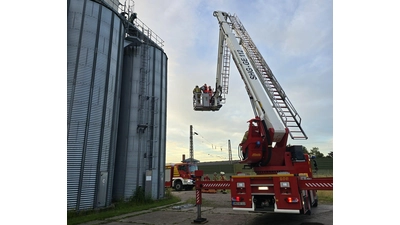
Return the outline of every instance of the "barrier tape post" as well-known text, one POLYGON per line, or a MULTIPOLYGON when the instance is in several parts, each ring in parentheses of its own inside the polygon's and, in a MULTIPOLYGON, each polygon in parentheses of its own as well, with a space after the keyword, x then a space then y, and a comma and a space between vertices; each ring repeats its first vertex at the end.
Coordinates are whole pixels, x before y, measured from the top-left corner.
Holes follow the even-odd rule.
POLYGON ((195 223, 206 223, 207 221, 207 219, 201 217, 201 205, 202 201, 201 190, 202 185, 201 182, 201 178, 203 175, 203 171, 201 170, 197 170, 195 171, 196 183, 195 185, 196 189, 196 196, 197 214, 197 218, 192 222, 195 223))

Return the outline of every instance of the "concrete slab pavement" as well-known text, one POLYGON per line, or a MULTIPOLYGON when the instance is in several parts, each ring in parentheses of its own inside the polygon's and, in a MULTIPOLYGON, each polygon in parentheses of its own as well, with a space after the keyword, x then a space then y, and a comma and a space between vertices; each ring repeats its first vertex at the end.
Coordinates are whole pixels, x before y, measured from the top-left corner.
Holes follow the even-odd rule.
MULTIPOLYGON (((291 225, 333 225, 333 205, 320 205, 312 210, 312 215, 263 213, 251 213, 247 212, 233 211, 230 205, 230 195, 219 193, 215 194, 203 194, 203 203, 206 202, 201 208, 201 218, 206 218, 206 225, 222 225, 226 224, 231 225, 253 225, 268 224, 291 225)), ((102 221, 93 221, 82 225, 134 225, 192 225, 194 221, 198 218, 197 208, 195 205, 186 203, 187 200, 195 197, 195 191, 188 191, 184 192, 172 192, 183 200, 178 206, 169 206, 127 214, 115 217, 102 221)))

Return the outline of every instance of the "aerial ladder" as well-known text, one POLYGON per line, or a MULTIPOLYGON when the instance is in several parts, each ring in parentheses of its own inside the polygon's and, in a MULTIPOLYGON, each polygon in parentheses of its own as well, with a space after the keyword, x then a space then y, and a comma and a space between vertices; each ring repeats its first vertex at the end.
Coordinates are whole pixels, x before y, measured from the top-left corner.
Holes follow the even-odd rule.
POLYGON ((237 16, 228 14, 221 12, 214 12, 214 15, 218 20, 220 24, 216 81, 215 85, 216 89, 213 95, 214 100, 212 105, 206 101, 201 101, 200 105, 193 101, 194 111, 218 111, 226 101, 226 95, 228 92, 231 54, 243 80, 253 106, 256 110, 255 114, 266 114, 262 111, 269 110, 268 115, 273 116, 270 106, 260 106, 263 102, 272 105, 284 126, 289 129, 289 133, 292 139, 308 139, 308 138, 301 126, 301 118, 273 74, 271 70, 237 16))
POLYGON ((230 189, 233 209, 244 211, 294 213, 311 214, 311 207, 318 205, 317 190, 333 190, 333 177, 323 178, 313 178, 309 155, 303 153, 302 145, 287 146, 288 136, 293 139, 307 140, 308 138, 301 126, 301 118, 275 77, 238 17, 221 11, 216 11, 212 14, 218 19, 219 28, 218 56, 215 89, 211 98, 198 101, 194 98, 193 105, 194 111, 219 111, 222 105, 226 103, 226 95, 228 91, 230 60, 232 58, 245 85, 255 117, 248 121, 249 127, 242 142, 238 146, 240 162, 247 168, 252 168, 256 175, 233 175, 229 181, 222 182, 208 181, 201 181, 202 171, 196 171, 196 202, 201 204, 201 192, 198 200, 198 191, 205 188, 213 188, 230 189))

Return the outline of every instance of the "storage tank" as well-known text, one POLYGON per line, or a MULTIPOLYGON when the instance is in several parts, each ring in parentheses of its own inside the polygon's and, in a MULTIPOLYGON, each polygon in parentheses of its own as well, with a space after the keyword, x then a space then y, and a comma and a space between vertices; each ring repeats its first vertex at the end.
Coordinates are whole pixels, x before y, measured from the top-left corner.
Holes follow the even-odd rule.
POLYGON ((67 0, 67 130, 67 209, 81 210, 107 206, 111 204, 117 129, 119 110, 119 98, 122 68, 124 39, 125 31, 121 15, 109 6, 100 1, 82 0, 67 0))
POLYGON ((126 39, 129 43, 124 50, 124 57, 122 81, 118 137, 114 182, 113 195, 116 200, 127 200, 140 187, 145 190, 145 194, 150 196, 154 199, 158 199, 164 197, 165 186, 164 185, 164 175, 166 142, 167 66, 167 57, 162 48, 162 42, 153 32, 138 20, 133 21, 134 26, 129 29, 129 35, 126 39))

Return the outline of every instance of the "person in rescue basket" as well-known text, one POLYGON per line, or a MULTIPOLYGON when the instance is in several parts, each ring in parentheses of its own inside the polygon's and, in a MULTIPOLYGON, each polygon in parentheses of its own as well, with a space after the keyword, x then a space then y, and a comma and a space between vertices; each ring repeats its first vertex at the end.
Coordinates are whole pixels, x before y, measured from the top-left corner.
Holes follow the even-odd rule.
POLYGON ((201 91, 201 90, 197 84, 193 90, 193 98, 195 98, 198 105, 199 103, 200 105, 201 91))
POLYGON ((207 93, 207 84, 205 84, 200 88, 202 92, 203 93, 207 93))
POLYGON ((211 105, 212 105, 213 95, 213 91, 211 87, 212 86, 208 86, 208 91, 210 99, 211 100, 209 100, 211 105))

